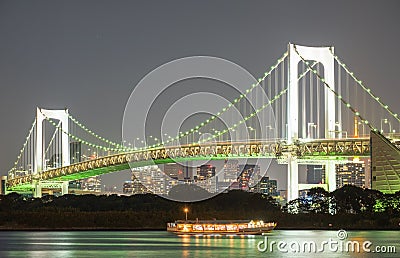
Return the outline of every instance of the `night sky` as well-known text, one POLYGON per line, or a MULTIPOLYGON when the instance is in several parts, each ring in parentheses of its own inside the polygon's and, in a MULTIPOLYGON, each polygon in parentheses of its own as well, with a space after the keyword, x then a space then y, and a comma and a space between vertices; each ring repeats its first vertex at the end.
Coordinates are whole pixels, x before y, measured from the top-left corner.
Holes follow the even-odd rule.
POLYGON ((135 85, 148 73, 158 66, 178 58, 197 55, 215 56, 235 62, 248 70, 258 79, 285 51, 289 42, 312 46, 333 45, 336 53, 365 84, 396 112, 400 112, 399 103, 398 61, 400 53, 397 49, 400 38, 400 1, 200 1, 13 1, 0 1, 0 114, 1 118, 0 137, 0 174, 4 176, 12 166, 23 143, 33 120, 37 106, 50 109, 69 108, 70 113, 99 134, 117 142, 121 140, 121 125, 125 104, 135 85))

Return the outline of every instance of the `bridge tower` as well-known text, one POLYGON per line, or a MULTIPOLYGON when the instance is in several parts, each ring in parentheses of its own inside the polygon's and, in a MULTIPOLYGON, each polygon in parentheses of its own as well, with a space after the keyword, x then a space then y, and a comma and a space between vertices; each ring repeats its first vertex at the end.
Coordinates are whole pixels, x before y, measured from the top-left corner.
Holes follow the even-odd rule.
MULTIPOLYGON (((315 47, 301 46, 293 44, 288 44, 288 51, 289 64, 288 81, 289 82, 288 89, 287 114, 288 127, 287 128, 287 142, 291 144, 299 140, 299 127, 303 125, 299 125, 299 111, 304 112, 306 110, 299 110, 299 97, 298 64, 302 60, 299 54, 306 60, 319 62, 323 65, 325 82, 333 88, 335 84, 334 73, 334 56, 332 55, 333 47, 315 47)), ((325 113, 325 139, 334 138, 335 136, 335 96, 327 87, 324 87, 325 113)), ((287 200, 290 201, 298 198, 299 185, 298 180, 298 166, 299 164, 296 157, 289 154, 288 161, 288 181, 287 200)), ((336 179, 335 164, 330 161, 325 161, 325 170, 327 187, 330 192, 336 189, 336 179)))
MULTIPOLYGON (((46 119, 55 119, 60 121, 61 130, 63 131, 61 138, 61 166, 66 166, 70 165, 70 149, 68 133, 69 133, 68 114, 68 109, 60 110, 50 110, 39 108, 37 108, 36 117, 36 134, 34 135, 35 139, 35 148, 34 155, 35 159, 34 166, 32 175, 34 179, 39 172, 40 174, 46 166, 45 153, 45 140, 43 128, 43 121, 46 119)), ((34 188, 34 197, 41 197, 41 190, 44 182, 37 181, 33 182, 34 188)), ((59 184, 64 194, 68 189, 67 182, 60 182, 59 184)), ((54 181, 53 184, 57 184, 54 181)))

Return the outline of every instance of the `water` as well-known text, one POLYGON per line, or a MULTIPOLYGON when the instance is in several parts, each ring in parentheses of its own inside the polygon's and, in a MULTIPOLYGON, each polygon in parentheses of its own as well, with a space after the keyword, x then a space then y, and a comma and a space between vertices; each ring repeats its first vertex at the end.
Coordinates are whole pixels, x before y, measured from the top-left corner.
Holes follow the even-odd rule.
POLYGON ((400 231, 358 231, 340 232, 342 240, 338 239, 338 231, 296 230, 276 230, 265 236, 176 236, 170 233, 162 231, 70 231, 48 232, 20 232, 0 231, 0 257, 116 257, 222 257, 226 258, 231 257, 379 257, 400 257, 400 231), (320 250, 322 241, 330 241, 355 241, 360 243, 360 249, 365 241, 371 241, 370 253, 360 250, 360 253, 342 251, 330 250, 328 245, 323 246, 324 250, 320 252, 309 252, 309 249, 294 253, 290 247, 294 249, 306 241, 314 241, 320 250), (267 240, 269 246, 272 241, 286 243, 281 252, 276 245, 272 245, 272 253, 268 250, 261 253, 257 248, 258 242, 267 240), (391 246, 396 247, 396 253, 377 254, 372 252, 377 245, 384 246, 387 250, 391 246))

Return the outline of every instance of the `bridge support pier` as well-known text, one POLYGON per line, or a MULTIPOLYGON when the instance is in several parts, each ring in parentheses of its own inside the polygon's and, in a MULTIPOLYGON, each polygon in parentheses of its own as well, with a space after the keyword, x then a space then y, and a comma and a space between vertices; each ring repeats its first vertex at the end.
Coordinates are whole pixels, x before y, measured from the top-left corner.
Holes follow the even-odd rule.
POLYGON ((290 201, 298 198, 299 187, 298 182, 298 163, 295 157, 290 156, 288 159, 288 178, 287 185, 288 183, 287 192, 287 199, 288 203, 290 201))
POLYGON ((68 189, 69 183, 68 181, 64 181, 62 184, 61 189, 61 195, 69 194, 68 193, 68 189))
POLYGON ((32 193, 34 198, 41 198, 42 196, 42 190, 45 189, 60 189, 61 191, 61 195, 63 195, 68 194, 68 190, 69 182, 67 181, 35 181, 34 183, 33 181, 33 186, 32 193))
POLYGON ((36 198, 41 198, 42 196, 42 187, 40 183, 41 182, 37 182, 37 181, 33 183, 33 197, 36 198))
POLYGON ((336 167, 335 163, 331 161, 327 161, 325 165, 325 182, 328 186, 328 191, 331 192, 335 190, 336 190, 336 167))

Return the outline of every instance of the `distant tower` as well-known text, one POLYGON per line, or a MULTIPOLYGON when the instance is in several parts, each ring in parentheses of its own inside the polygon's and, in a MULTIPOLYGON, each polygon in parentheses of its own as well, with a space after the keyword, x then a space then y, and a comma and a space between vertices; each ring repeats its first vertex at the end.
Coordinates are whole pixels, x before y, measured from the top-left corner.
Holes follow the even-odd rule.
POLYGON ((354 159, 353 162, 344 164, 340 164, 336 165, 336 170, 337 168, 336 175, 337 185, 339 188, 345 185, 354 185, 360 187, 364 187, 366 186, 365 177, 365 165, 366 165, 364 161, 358 159, 354 159))
POLYGON ((354 118, 354 137, 357 138, 359 137, 359 133, 358 120, 356 115, 354 118))
POLYGON ((238 173, 238 160, 227 160, 224 165, 223 167, 224 171, 224 182, 231 183, 237 182, 239 174, 238 173))

